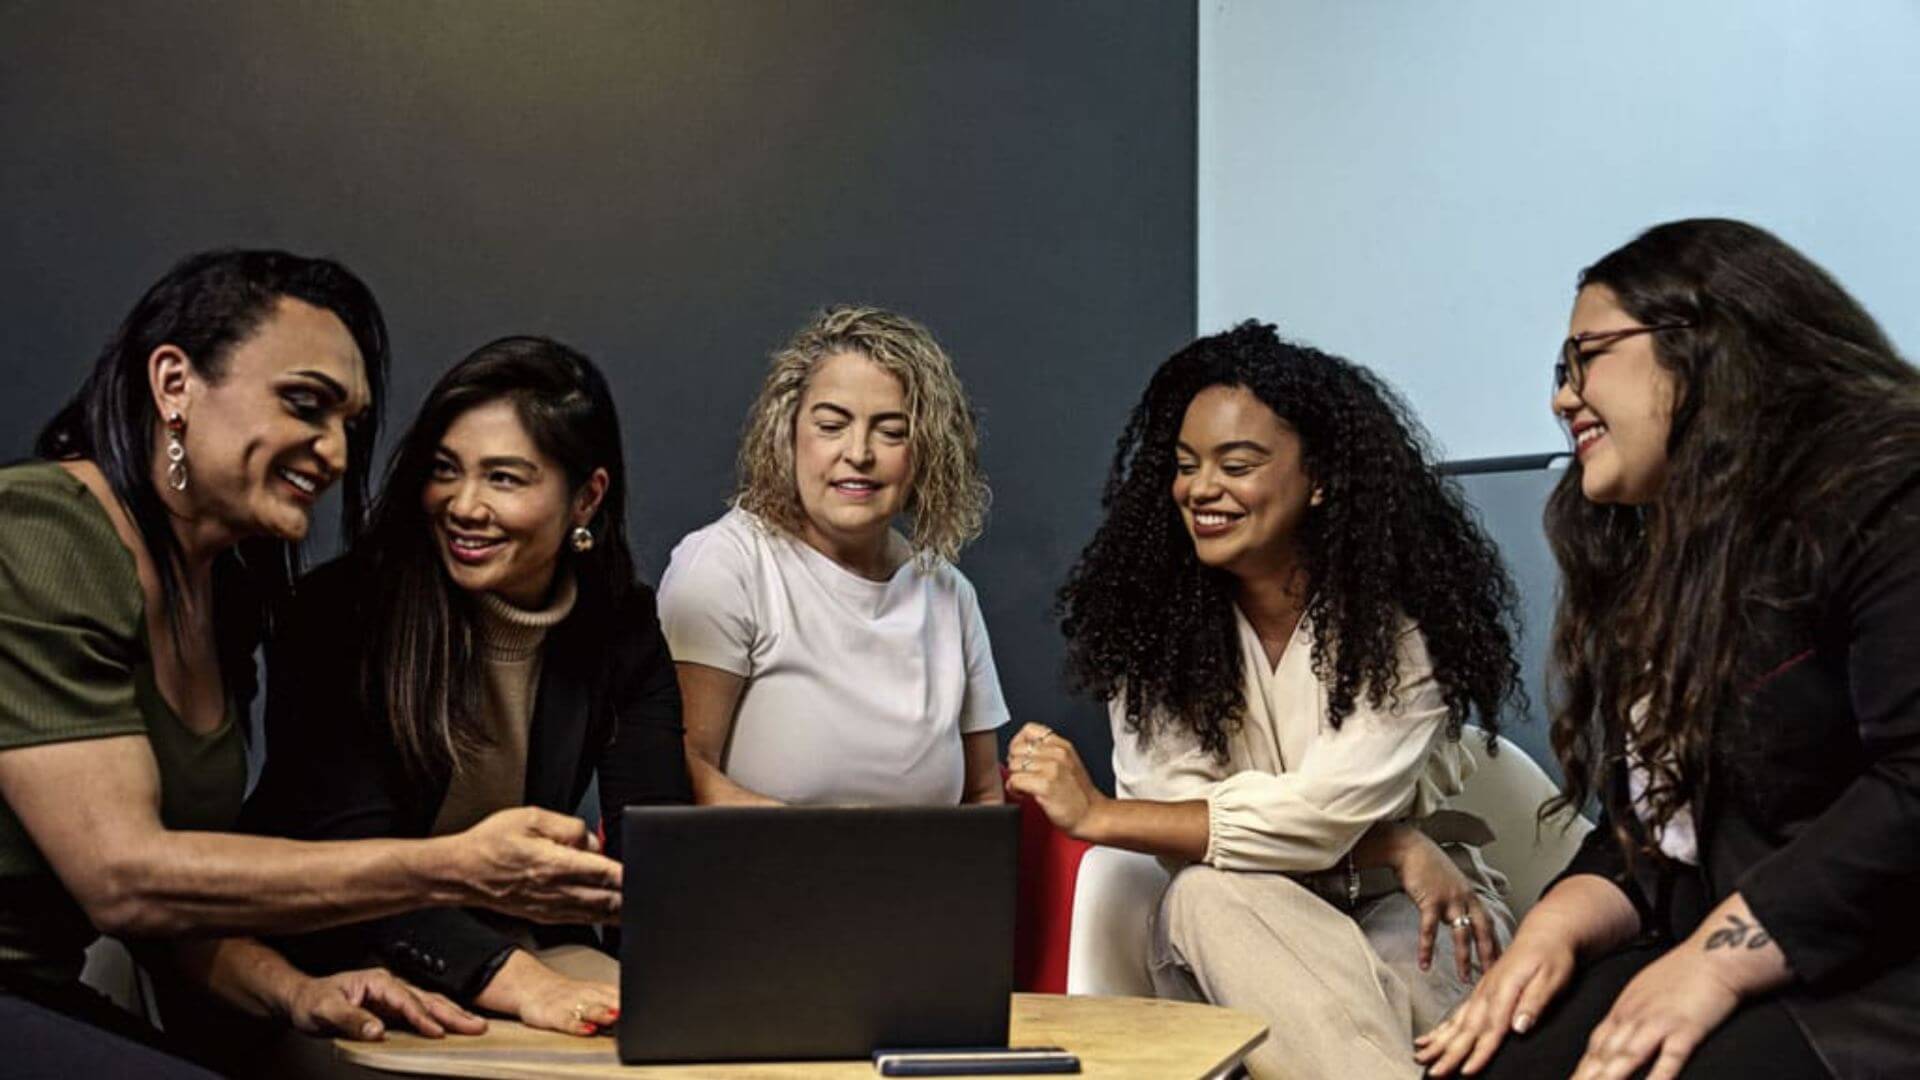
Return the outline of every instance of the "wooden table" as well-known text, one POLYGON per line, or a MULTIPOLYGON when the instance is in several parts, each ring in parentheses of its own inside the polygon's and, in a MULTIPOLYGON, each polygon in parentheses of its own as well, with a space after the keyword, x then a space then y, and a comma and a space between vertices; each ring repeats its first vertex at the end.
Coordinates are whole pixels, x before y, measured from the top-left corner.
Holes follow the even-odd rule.
MULTIPOLYGON (((1267 1035, 1264 1023, 1249 1014, 1213 1006, 1138 998, 1013 994, 1011 1012, 1012 1045, 1058 1045, 1080 1056, 1084 1076, 1096 1080, 1175 1080, 1216 1076, 1238 1061, 1267 1035)), ((396 1032, 377 1044, 336 1040, 337 1051, 356 1065, 400 1073, 512 1080, 552 1077, 618 1077, 627 1080, 871 1080, 877 1075, 869 1061, 621 1066, 611 1038, 581 1038, 530 1029, 512 1021, 492 1020, 487 1035, 431 1040, 396 1032)))

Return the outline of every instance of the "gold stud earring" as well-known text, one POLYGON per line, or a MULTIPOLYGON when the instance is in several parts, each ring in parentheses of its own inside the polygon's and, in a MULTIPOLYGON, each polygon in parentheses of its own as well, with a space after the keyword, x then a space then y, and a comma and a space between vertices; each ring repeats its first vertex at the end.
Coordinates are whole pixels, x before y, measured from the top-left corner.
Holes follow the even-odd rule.
POLYGON ((1312 491, 1310 497, 1310 506, 1316 506, 1322 505, 1324 501, 1324 489, 1316 486, 1312 491))

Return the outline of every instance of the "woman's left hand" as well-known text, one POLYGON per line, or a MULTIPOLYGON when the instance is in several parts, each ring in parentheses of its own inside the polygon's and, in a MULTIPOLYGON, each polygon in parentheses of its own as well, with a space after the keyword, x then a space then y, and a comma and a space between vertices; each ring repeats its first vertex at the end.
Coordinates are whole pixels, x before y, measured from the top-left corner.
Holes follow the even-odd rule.
POLYGON ((1411 826, 1394 824, 1392 864, 1403 890, 1420 910, 1418 962, 1421 971, 1429 969, 1438 929, 1444 922, 1453 936, 1456 971, 1462 981, 1472 981, 1475 967, 1484 972, 1497 961, 1502 951, 1490 915, 1471 883, 1450 856, 1426 834, 1411 826))
POLYGON ((1108 799, 1094 784, 1070 741, 1040 724, 1028 722, 1008 745, 1006 789, 1011 795, 1029 797, 1035 800, 1057 828, 1078 839, 1085 839, 1089 820, 1108 799))
POLYGON ((1742 998, 1713 967, 1708 956, 1689 941, 1675 948, 1637 974, 1620 993, 1606 1017, 1595 1027, 1571 1080, 1623 1080, 1651 1061, 1646 1080, 1675 1080, 1693 1050, 1736 1009, 1742 998))
POLYGON ((388 1021, 401 1020, 425 1037, 438 1038, 449 1032, 473 1035, 485 1032, 487 1021, 461 1008, 442 995, 420 989, 379 967, 344 972, 320 978, 303 977, 288 991, 284 1005, 288 1021, 297 1029, 311 1035, 337 1036, 366 1042, 382 1039, 388 1021))

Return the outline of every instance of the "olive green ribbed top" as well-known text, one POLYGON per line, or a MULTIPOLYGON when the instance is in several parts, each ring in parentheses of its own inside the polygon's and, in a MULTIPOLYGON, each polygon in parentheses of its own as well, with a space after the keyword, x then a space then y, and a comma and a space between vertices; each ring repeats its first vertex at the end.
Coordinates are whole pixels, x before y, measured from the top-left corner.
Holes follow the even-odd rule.
MULTIPOLYGON (((180 723, 157 689, 145 623, 145 605, 133 558, 98 501, 80 481, 55 463, 33 463, 0 468, 0 753, 36 745, 135 734, 147 735, 158 763, 162 789, 161 820, 170 829, 227 829, 238 817, 246 776, 245 750, 231 701, 226 722, 212 734, 198 735, 180 723)), ((24 976, 63 981, 78 977, 84 948, 97 936, 83 911, 52 870, 10 807, 0 800, 0 982, 24 976)))

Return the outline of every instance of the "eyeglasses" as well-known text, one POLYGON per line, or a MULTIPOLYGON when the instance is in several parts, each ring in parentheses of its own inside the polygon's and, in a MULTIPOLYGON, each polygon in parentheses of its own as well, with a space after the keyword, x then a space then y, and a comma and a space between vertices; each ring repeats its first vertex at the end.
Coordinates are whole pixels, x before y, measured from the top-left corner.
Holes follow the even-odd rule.
POLYGON ((1623 339, 1637 335, 1693 327, 1691 322, 1678 321, 1653 325, 1636 326, 1606 331, 1585 332, 1570 336, 1563 343, 1559 360, 1554 365, 1554 392, 1567 385, 1577 396, 1583 391, 1587 366, 1593 356, 1598 355, 1599 350, 1586 351, 1589 347, 1610 345, 1623 339))

